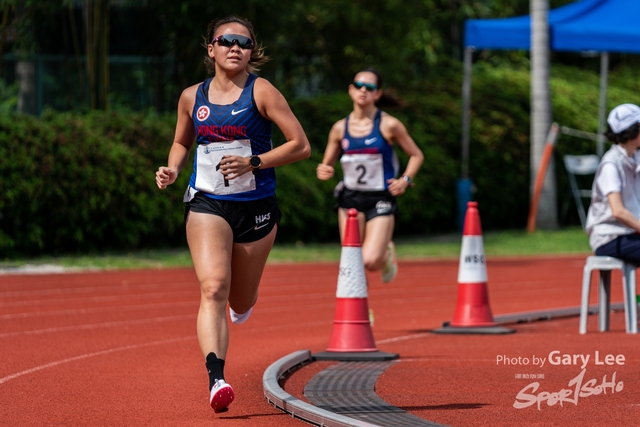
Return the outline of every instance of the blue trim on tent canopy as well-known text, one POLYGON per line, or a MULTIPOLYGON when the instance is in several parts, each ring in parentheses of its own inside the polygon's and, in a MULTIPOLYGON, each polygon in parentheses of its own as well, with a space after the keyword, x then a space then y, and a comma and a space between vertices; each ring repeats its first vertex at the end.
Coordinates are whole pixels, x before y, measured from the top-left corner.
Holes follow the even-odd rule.
MULTIPOLYGON (((531 20, 529 15, 510 18, 492 19, 470 19, 465 21, 465 31, 464 42, 465 46, 480 49, 520 49, 529 50, 531 45, 531 20)), ((581 0, 549 11, 548 16, 550 28, 559 23, 580 17, 590 12, 599 5, 607 2, 607 0, 581 0)), ((640 2, 640 0, 631 0, 631 2, 640 2)))
POLYGON ((608 0, 600 3, 588 13, 556 26, 552 27, 552 46, 553 50, 574 51, 586 51, 586 50, 627 53, 640 53, 640 0, 608 0))

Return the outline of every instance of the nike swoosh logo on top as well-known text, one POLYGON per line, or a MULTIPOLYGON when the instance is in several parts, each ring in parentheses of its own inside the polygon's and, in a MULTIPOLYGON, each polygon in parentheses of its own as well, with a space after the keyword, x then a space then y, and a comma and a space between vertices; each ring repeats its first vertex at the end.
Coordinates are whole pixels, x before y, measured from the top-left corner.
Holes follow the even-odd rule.
POLYGON ((268 223, 263 223, 265 224, 256 225, 254 228, 254 230, 257 230, 262 228, 270 224, 268 223))
POLYGON ((236 112, 234 108, 231 112, 232 115, 236 115, 241 113, 248 109, 249 108, 245 108, 237 111, 236 112))
POLYGON ((369 139, 365 139, 365 142, 364 140, 365 145, 369 145, 373 143, 377 140, 377 137, 376 137, 369 139))

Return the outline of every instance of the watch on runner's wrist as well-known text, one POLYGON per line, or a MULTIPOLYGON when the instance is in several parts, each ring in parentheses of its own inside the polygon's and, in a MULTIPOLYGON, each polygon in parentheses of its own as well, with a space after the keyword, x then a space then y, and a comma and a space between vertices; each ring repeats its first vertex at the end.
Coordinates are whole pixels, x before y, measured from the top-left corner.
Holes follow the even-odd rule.
POLYGON ((408 183, 408 186, 412 187, 414 186, 414 182, 413 182, 412 178, 406 175, 402 175, 401 178, 402 179, 408 183))
POLYGON ((259 156, 255 155, 254 155, 250 157, 250 161, 249 162, 252 169, 257 170, 262 166, 262 162, 259 156))

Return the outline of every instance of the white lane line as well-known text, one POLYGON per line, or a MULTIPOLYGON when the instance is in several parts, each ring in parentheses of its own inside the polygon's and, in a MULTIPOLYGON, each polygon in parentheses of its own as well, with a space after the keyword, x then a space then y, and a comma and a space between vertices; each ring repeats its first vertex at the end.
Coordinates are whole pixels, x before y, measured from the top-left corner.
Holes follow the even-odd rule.
POLYGON ((332 322, 322 320, 324 321, 318 321, 299 323, 290 323, 264 327, 256 327, 249 329, 238 329, 233 332, 239 334, 246 333, 262 333, 265 331, 271 331, 284 330, 294 328, 299 328, 303 330, 308 327, 324 325, 328 325, 332 322))
POLYGON ((101 286, 71 287, 61 288, 52 288, 25 290, 0 291, 0 298, 10 298, 43 296, 56 295, 83 294, 105 291, 112 292, 120 292, 153 290, 158 289, 176 288, 180 289, 185 288, 192 289, 195 283, 179 282, 172 282, 170 283, 165 283, 143 284, 139 285, 133 284, 121 284, 115 283, 107 285, 101 286))
POLYGON ((128 306, 116 306, 60 310, 17 313, 0 315, 0 320, 7 320, 21 318, 47 316, 70 315, 85 314, 101 312, 118 312, 144 309, 145 310, 149 310, 172 307, 178 307, 191 306, 197 309, 199 301, 197 300, 190 300, 192 301, 169 303, 132 305, 128 306))
POLYGON ((119 347, 101 351, 81 355, 60 360, 52 362, 19 372, 0 379, 0 385, 16 378, 67 363, 93 357, 105 355, 121 351, 132 350, 157 345, 162 345, 182 341, 191 340, 195 339, 195 336, 187 336, 189 337, 184 337, 158 341, 148 343, 119 347))
POLYGON ((125 300, 145 300, 162 298, 175 299, 179 297, 199 297, 199 291, 180 291, 178 292, 144 293, 142 294, 121 294, 104 296, 88 297, 82 296, 70 297, 63 299, 56 299, 26 300, 22 300, 11 302, 0 302, 0 307, 31 307, 45 305, 60 305, 74 303, 82 304, 90 302, 109 302, 125 300))
MULTIPOLYGON (((70 309, 46 311, 41 311, 25 312, 0 315, 0 320, 7 319, 70 314, 86 314, 96 312, 105 312, 123 311, 135 309, 151 309, 167 307, 191 305, 197 309, 199 305, 199 298, 195 298, 189 301, 167 303, 145 304, 134 305, 86 308, 70 309)), ((287 303, 298 300, 314 300, 323 294, 311 294, 298 297, 287 297, 287 303)), ((291 308, 289 304, 284 306, 260 308, 260 310, 280 312, 291 308)), ((306 307, 333 307, 335 304, 335 300, 327 300, 327 303, 308 305, 306 307)), ((259 299, 260 303, 271 302, 285 298, 265 296, 261 296, 259 299)))
POLYGON ((432 336, 434 334, 428 333, 422 333, 418 334, 403 336, 385 339, 383 340, 376 341, 377 344, 383 344, 396 342, 408 340, 412 339, 423 338, 428 336, 432 336))
POLYGON ((188 315, 184 315, 163 317, 159 317, 144 319, 140 319, 128 321, 104 322, 105 323, 87 324, 70 326, 50 328, 34 330, 3 333, 0 334, 0 338, 14 337, 17 336, 64 332, 76 330, 86 330, 100 328, 117 327, 121 326, 151 323, 157 323, 170 321, 191 319, 195 320, 196 316, 195 314, 190 314, 188 315))

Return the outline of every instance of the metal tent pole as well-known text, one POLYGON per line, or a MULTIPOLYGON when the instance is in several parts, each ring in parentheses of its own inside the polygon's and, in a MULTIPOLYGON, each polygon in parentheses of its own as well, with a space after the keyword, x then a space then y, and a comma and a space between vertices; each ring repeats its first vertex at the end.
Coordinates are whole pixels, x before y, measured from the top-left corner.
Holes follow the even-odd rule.
POLYGON ((468 178, 469 174, 469 156, 470 134, 470 115, 471 93, 472 55, 475 49, 473 46, 466 46, 464 53, 464 73, 462 89, 463 100, 462 111, 462 153, 461 160, 462 164, 461 177, 464 179, 468 178))
POLYGON ((609 52, 601 52, 600 86, 599 114, 598 119, 598 129, 597 152, 598 157, 602 157, 604 153, 604 133, 606 129, 605 117, 606 115, 606 104, 608 80, 609 58, 609 52))

